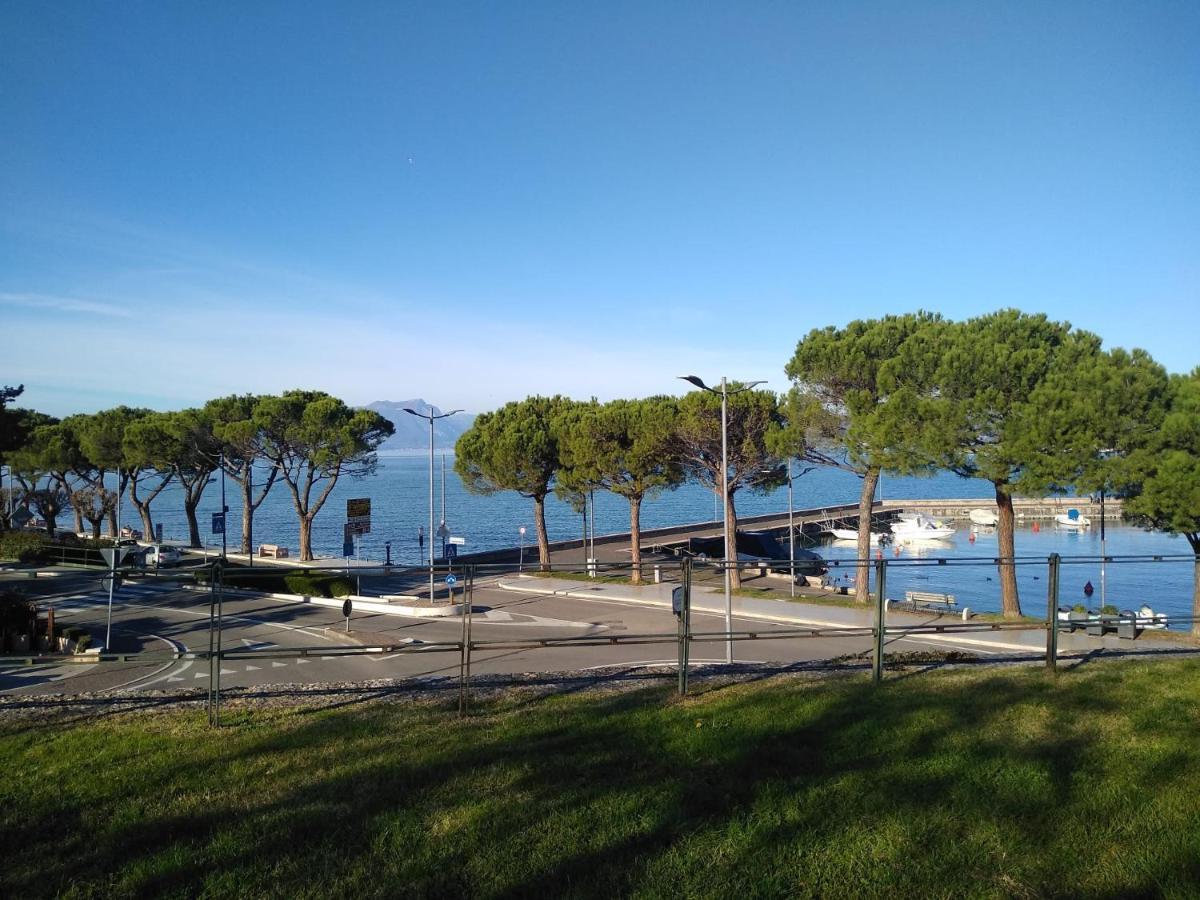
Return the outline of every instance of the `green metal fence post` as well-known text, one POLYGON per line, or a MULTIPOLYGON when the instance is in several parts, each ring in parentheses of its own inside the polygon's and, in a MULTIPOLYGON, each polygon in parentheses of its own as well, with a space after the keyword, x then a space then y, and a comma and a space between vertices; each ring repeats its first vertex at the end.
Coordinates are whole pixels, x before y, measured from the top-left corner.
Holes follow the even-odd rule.
POLYGON ((874 648, 872 664, 872 677, 875 684, 881 683, 883 675, 883 660, 886 623, 886 573, 887 561, 879 558, 876 562, 876 600, 874 638, 874 648))
POLYGON ((1060 555, 1053 552, 1048 558, 1047 640, 1046 665, 1052 672, 1057 672, 1058 633, 1059 576, 1060 555))
POLYGON ((679 620, 679 644, 678 691, 681 696, 686 696, 688 692, 688 672, 690 641, 690 614, 691 570, 690 559, 686 558, 682 561, 681 574, 683 589, 682 611, 679 620))

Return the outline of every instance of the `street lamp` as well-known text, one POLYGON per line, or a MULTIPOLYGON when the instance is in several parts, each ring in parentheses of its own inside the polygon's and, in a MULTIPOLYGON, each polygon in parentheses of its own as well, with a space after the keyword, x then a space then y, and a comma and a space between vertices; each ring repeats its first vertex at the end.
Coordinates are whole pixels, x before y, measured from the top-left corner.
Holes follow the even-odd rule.
POLYGON ((429 573, 430 603, 434 598, 434 442, 434 421, 446 418, 463 411, 459 409, 437 415, 431 413, 422 413, 410 408, 403 408, 405 412, 429 421, 429 573))
MULTIPOLYGON (((726 644, 726 663, 733 663, 732 614, 730 564, 730 532, 728 490, 727 425, 727 406, 728 396, 750 390, 765 381, 753 381, 730 392, 726 377, 722 377, 719 390, 709 387, 697 375, 677 376, 702 390, 721 396, 721 436, 722 448, 721 479, 725 552, 724 569, 725 619, 727 639, 726 644)), ((733 556, 735 564, 737 559, 736 536, 734 534, 733 556)))

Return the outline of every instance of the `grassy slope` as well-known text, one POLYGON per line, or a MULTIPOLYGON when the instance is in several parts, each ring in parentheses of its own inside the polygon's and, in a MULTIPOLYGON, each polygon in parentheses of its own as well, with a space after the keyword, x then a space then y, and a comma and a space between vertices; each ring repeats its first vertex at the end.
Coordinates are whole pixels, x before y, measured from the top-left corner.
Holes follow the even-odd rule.
POLYGON ((324 711, 231 713, 232 726, 211 732, 195 713, 95 719, 92 724, 0 729, 0 810, 4 859, 0 895, 256 894, 587 895, 921 896, 1169 893, 1194 896, 1200 885, 1200 662, 1095 664, 1054 678, 1039 670, 951 672, 896 679, 875 692, 859 677, 821 683, 793 681, 740 685, 678 702, 667 692, 502 700, 463 720, 432 706, 368 704, 324 711))

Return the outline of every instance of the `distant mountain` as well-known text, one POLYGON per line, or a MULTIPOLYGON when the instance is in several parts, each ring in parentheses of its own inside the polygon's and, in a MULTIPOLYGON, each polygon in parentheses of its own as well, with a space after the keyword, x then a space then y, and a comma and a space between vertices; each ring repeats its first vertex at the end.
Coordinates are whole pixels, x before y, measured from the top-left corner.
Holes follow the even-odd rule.
MULTIPOLYGON (((424 415, 431 413, 438 416, 444 411, 422 399, 401 401, 375 401, 364 407, 378 413, 391 421, 395 427, 395 434, 380 446, 382 451, 417 449, 427 449, 429 445, 429 423, 404 411, 406 407, 424 415)), ((438 451, 452 449, 458 437, 472 425, 475 415, 467 413, 460 413, 434 422, 434 439, 438 451)))

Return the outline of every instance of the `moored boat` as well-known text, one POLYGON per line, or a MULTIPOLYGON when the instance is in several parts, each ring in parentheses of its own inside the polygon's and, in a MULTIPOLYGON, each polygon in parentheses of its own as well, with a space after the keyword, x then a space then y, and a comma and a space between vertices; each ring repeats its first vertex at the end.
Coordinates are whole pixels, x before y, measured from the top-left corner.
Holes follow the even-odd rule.
POLYGON ((943 540, 953 536, 956 529, 942 523, 919 514, 910 514, 891 524, 891 529, 894 539, 901 541, 943 540))
POLYGON ((1064 513, 1060 513, 1054 516, 1055 523, 1061 527, 1073 529, 1085 529, 1091 526, 1090 519, 1086 516, 1082 515, 1078 509, 1073 508, 1064 513))
POLYGON ((974 524, 986 526, 995 526, 998 522, 999 517, 997 511, 993 509, 980 508, 976 508, 969 511, 969 520, 974 524))

